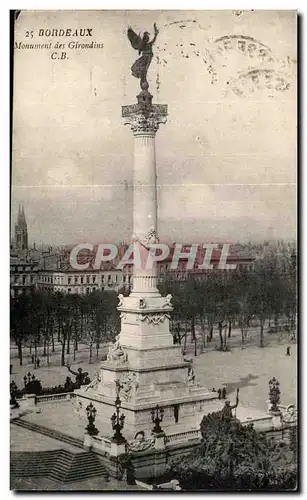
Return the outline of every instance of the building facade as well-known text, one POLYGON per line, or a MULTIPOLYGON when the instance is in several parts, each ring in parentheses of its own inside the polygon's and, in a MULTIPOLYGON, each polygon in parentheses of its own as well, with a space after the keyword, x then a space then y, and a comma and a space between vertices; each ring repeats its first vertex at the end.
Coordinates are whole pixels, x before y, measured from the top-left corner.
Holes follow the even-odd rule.
POLYGON ((15 297, 23 293, 29 293, 35 290, 37 286, 37 278, 38 272, 37 263, 25 260, 17 255, 18 254, 11 253, 10 260, 10 292, 12 297, 15 297))
MULTIPOLYGON (((131 264, 125 265, 123 269, 116 269, 128 246, 124 244, 120 245, 117 258, 110 262, 102 262, 99 270, 94 265, 97 246, 91 251, 79 252, 78 263, 89 263, 88 269, 82 271, 74 269, 70 263, 70 253, 73 247, 57 250, 50 249, 39 252, 36 247, 28 248, 28 233, 24 207, 19 207, 17 222, 15 226, 15 241, 11 248, 10 271, 10 287, 12 296, 36 290, 34 289, 71 294, 86 294, 101 290, 113 290, 118 293, 131 291, 133 283, 133 270, 131 264)), ((211 260, 212 270, 205 270, 201 268, 204 258, 204 249, 199 247, 192 270, 187 268, 189 245, 183 246, 183 252, 187 252, 187 257, 181 257, 176 269, 172 269, 171 265, 174 252, 174 244, 170 249, 169 258, 157 263, 158 282, 167 279, 185 280, 192 275, 200 279, 212 271, 222 273, 225 277, 230 276, 233 271, 229 269, 220 269, 221 248, 213 249, 211 260)), ((227 264, 235 264, 238 271, 251 270, 254 264, 255 258, 247 255, 240 255, 232 250, 227 258, 227 264)))

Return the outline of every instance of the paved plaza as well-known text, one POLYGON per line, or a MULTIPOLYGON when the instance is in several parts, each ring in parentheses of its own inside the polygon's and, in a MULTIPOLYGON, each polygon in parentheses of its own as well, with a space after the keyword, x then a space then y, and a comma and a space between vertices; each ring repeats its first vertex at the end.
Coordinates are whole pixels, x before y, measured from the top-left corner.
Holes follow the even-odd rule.
POLYGON ((145 490, 137 485, 130 486, 125 482, 110 478, 107 483, 104 478, 97 477, 99 478, 91 478, 87 480, 65 484, 60 484, 45 478, 21 478, 15 479, 11 489, 18 491, 59 491, 77 491, 75 492, 84 491, 98 491, 102 490, 111 491, 143 491, 145 490))
POLYGON ((235 399, 235 392, 236 388, 240 388, 240 403, 245 406, 249 406, 262 410, 266 410, 266 401, 268 398, 268 383, 271 378, 275 376, 280 383, 281 395, 281 404, 287 405, 292 404, 296 404, 297 398, 297 345, 291 345, 291 356, 286 356, 286 344, 276 344, 261 348, 254 346, 248 347, 242 350, 239 348, 235 348, 230 352, 224 352, 212 351, 201 355, 193 359, 195 366, 196 378, 204 383, 209 388, 215 388, 216 390, 220 387, 225 386, 230 399, 235 399))
MULTIPOLYGON (((194 358, 193 351, 193 345, 189 344, 185 358, 193 360, 196 377, 196 381, 210 389, 218 389, 226 386, 227 394, 231 402, 235 401, 236 388, 240 388, 240 406, 244 407, 245 414, 249 407, 255 417, 266 412, 266 402, 268 398, 268 382, 274 376, 280 381, 281 401, 282 405, 296 404, 297 396, 297 344, 291 344, 291 356, 286 356, 286 343, 270 337, 269 345, 261 349, 255 345, 248 345, 243 349, 236 346, 236 339, 234 335, 230 352, 220 352, 209 348, 194 358)), ((83 438, 85 420, 79 416, 73 400, 65 402, 54 401, 40 405, 43 412, 30 414, 25 417, 29 421, 38 423, 73 436, 83 438)), ((18 366, 16 357, 12 357, 14 367, 11 379, 16 381, 18 386, 22 387, 24 374, 30 371, 36 375, 45 387, 60 384, 64 384, 66 376, 70 375, 66 367, 59 366, 59 355, 58 350, 52 358, 50 368, 44 366, 45 360, 43 359, 41 368, 34 370, 32 364, 27 364, 22 367, 18 366)), ((89 372, 91 379, 100 367, 100 361, 89 364, 87 351, 81 349, 77 355, 78 363, 71 365, 75 371, 79 365, 84 370, 89 372)), ((18 439, 18 431, 14 432, 11 436, 12 447, 20 447, 23 440, 18 439)), ((102 434, 111 433, 111 429, 101 429, 102 434)), ((24 360, 31 361, 26 355, 24 360)))
POLYGON ((19 427, 11 423, 10 428, 10 448, 12 452, 16 452, 20 451, 27 452, 37 452, 49 450, 59 450, 64 448, 66 450, 75 453, 82 452, 83 450, 69 445, 58 440, 43 435, 24 428, 19 427))
MULTIPOLYGON (((268 345, 261 349, 253 342, 248 343, 243 350, 238 344, 235 334, 233 339, 229 341, 231 352, 220 352, 211 347, 195 357, 193 344, 189 344, 185 359, 192 359, 196 376, 196 381, 211 389, 225 386, 230 399, 234 399, 236 387, 240 389, 240 402, 245 406, 249 406, 262 410, 266 408, 266 402, 268 394, 268 382, 274 376, 280 381, 281 401, 283 405, 296 404, 297 380, 297 344, 291 344, 291 356, 286 356, 286 348, 288 344, 284 338, 281 342, 275 337, 269 337, 267 341, 268 345)), ((16 354, 16 350, 11 348, 11 362, 13 366, 13 373, 10 379, 15 381, 19 388, 23 387, 23 376, 29 371, 34 374, 41 382, 43 387, 47 387, 64 384, 67 376, 75 377, 68 372, 67 366, 60 366, 60 347, 57 346, 56 353, 52 355, 49 368, 46 364, 46 359, 40 355, 41 365, 39 369, 34 370, 28 350, 25 350, 24 365, 20 368, 16 354)), ((80 350, 76 356, 76 362, 74 362, 72 354, 68 356, 71 367, 74 371, 80 366, 84 371, 88 371, 91 379, 93 378, 101 363, 101 356, 106 353, 107 347, 100 350, 99 362, 93 354, 93 362, 89 365, 88 358, 88 351, 85 346, 80 346, 80 350)))

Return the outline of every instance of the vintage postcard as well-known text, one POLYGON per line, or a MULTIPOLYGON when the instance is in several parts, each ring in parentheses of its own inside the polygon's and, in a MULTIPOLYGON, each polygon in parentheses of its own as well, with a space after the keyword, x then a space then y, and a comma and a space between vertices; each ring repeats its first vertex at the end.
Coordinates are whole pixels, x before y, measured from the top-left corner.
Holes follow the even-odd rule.
POLYGON ((298 489, 297 422, 297 230, 297 11, 277 10, 23 10, 13 11, 13 87, 10 276, 10 479, 12 491, 77 491, 292 491, 298 489))

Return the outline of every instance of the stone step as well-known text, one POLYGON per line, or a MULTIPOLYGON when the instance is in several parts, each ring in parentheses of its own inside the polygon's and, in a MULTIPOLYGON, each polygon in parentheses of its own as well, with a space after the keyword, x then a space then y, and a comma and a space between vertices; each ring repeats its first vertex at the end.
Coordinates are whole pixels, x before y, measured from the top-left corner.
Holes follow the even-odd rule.
POLYGON ((70 483, 83 480, 92 477, 101 477, 108 478, 108 473, 104 466, 99 459, 93 452, 73 453, 63 450, 54 450, 47 452, 15 452, 11 454, 10 473, 11 477, 45 477, 61 483, 70 483))

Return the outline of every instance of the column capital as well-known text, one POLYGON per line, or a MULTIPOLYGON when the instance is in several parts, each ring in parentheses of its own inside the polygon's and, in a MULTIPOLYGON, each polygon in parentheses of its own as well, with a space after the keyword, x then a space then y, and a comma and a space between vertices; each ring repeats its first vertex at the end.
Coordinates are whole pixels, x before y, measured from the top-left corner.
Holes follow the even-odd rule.
POLYGON ((145 134, 154 135, 157 131, 160 123, 166 123, 167 119, 167 105, 157 104, 143 104, 139 101, 137 104, 122 106, 122 116, 124 119, 124 125, 130 125, 132 132, 136 135, 140 135, 145 134))

